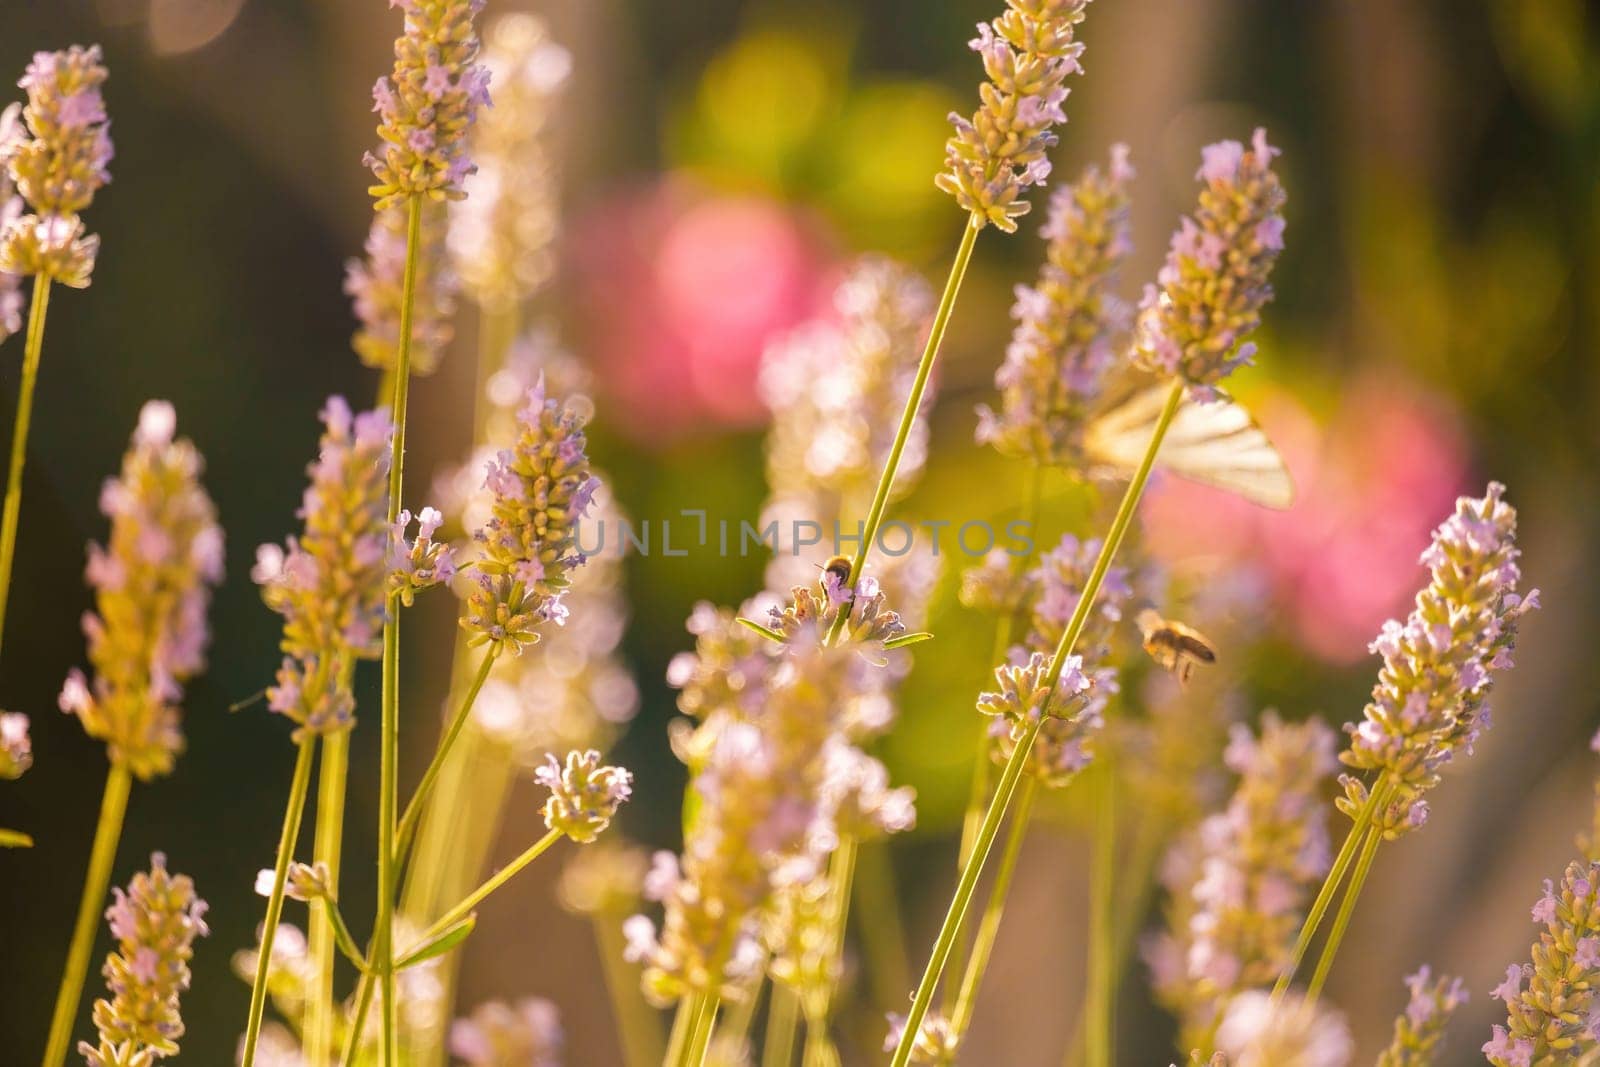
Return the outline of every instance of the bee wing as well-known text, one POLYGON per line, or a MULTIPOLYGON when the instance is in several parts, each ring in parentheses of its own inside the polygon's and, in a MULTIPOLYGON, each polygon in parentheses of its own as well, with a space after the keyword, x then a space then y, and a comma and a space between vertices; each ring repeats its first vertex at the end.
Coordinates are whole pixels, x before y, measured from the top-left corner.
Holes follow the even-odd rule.
MULTIPOLYGON (((1157 465, 1185 479, 1231 492, 1253 503, 1277 510, 1287 509, 1294 501, 1294 484, 1282 456, 1243 405, 1225 396, 1204 405, 1189 398, 1180 406, 1157 456, 1157 465)), ((1119 478, 1130 477, 1142 458, 1165 402, 1168 385, 1158 384, 1122 389, 1086 428, 1085 445, 1090 461, 1119 478)))

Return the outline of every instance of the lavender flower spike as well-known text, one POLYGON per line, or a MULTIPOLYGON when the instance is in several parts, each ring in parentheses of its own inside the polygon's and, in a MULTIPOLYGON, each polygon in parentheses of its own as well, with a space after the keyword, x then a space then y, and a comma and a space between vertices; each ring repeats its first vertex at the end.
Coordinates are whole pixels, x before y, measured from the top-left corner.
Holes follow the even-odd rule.
POLYGON ((588 510, 599 481, 590 469, 583 428, 591 411, 586 400, 577 396, 563 403, 547 397, 542 379, 528 392, 526 404, 518 411, 519 434, 514 444, 487 465, 485 484, 493 496, 490 519, 474 535, 483 555, 476 563, 463 626, 472 636, 473 644, 491 644, 517 652, 538 640, 538 628, 547 621, 562 622, 566 613, 560 601, 574 569, 586 561, 577 546, 577 524, 588 510))
POLYGON ((1040 232, 1047 242, 1045 262, 1033 287, 1018 285, 1011 314, 1017 325, 994 381, 1001 394, 1001 411, 979 406, 978 442, 991 444, 1000 452, 1041 463, 1081 467, 1081 434, 1090 410, 1116 360, 1115 341, 1128 325, 1129 307, 1114 295, 1118 270, 1132 248, 1128 187, 1134 174, 1125 144, 1112 147, 1109 169, 1090 166, 1076 183, 1059 187, 1051 197, 1049 219, 1040 232))
POLYGON ((1491 993, 1505 1002, 1508 1014, 1506 1026, 1494 1025, 1491 1039, 1481 1050, 1496 1067, 1517 1067, 1576 1062, 1600 1046, 1600 901, 1600 864, 1574 862, 1567 867, 1559 889, 1546 880, 1544 897, 1533 907, 1533 919, 1544 927, 1532 949, 1532 964, 1510 965, 1504 982, 1491 993))
POLYGON ((363 158, 377 180, 369 189, 379 211, 416 195, 434 200, 463 199, 462 180, 475 169, 465 153, 465 139, 479 108, 489 104, 487 69, 474 62, 480 45, 473 23, 485 0, 390 0, 405 12, 404 33, 395 41, 393 73, 374 85, 374 110, 379 116, 380 145, 363 158))
POLYGON ((1396 1020, 1392 1042, 1379 1056, 1375 1067, 1430 1067, 1435 1061, 1445 1027, 1452 1013, 1469 999, 1462 979, 1443 976, 1435 978, 1427 965, 1423 965, 1418 971, 1404 979, 1410 996, 1407 1007, 1396 1020))
POLYGON ((387 478, 392 428, 386 409, 353 415, 346 401, 336 396, 329 399, 321 415, 325 428, 298 515, 304 523, 302 535, 283 546, 261 545, 252 574, 268 607, 285 618, 281 649, 286 658, 267 694, 269 707, 312 733, 327 734, 351 726, 354 703, 348 675, 355 659, 377 657, 384 604, 387 478))
POLYGON ((449 1035, 450 1052, 470 1067, 561 1067, 564 1036, 557 1009, 550 1001, 537 997, 520 1000, 515 1006, 493 1000, 475 1008, 469 1017, 452 1022, 449 1035))
POLYGON ((108 545, 90 544, 85 578, 96 591, 97 610, 83 616, 89 658, 95 673, 92 686, 76 668, 69 674, 58 701, 62 711, 78 715, 88 735, 108 742, 111 758, 143 781, 170 771, 183 742, 178 716, 183 683, 204 667, 210 590, 222 578, 223 538, 212 502, 199 482, 204 461, 188 440, 174 440, 176 416, 170 403, 155 401, 145 403, 119 478, 107 480, 100 494, 100 509, 112 522, 108 545))
POLYGON ((1136 323, 1133 359, 1150 370, 1183 378, 1203 396, 1238 366, 1249 363, 1255 347, 1245 340, 1259 326, 1261 307, 1272 297, 1269 275, 1283 244, 1285 194, 1270 162, 1280 151, 1268 144, 1264 129, 1256 130, 1249 149, 1234 140, 1206 146, 1197 178, 1203 183, 1195 215, 1182 219, 1155 287, 1147 286, 1136 323))
POLYGON ((136 874, 126 891, 114 889, 114 902, 105 914, 119 949, 108 957, 103 969, 111 999, 96 1000, 92 1017, 99 1034, 98 1047, 85 1042, 78 1046, 89 1067, 146 1067, 156 1059, 175 1055, 184 1030, 178 999, 190 986, 189 964, 194 940, 209 933, 203 918, 208 906, 195 895, 193 883, 186 875, 169 875, 163 854, 153 854, 149 872, 136 874))
POLYGON ((632 790, 632 775, 624 768, 601 765, 599 751, 573 751, 567 755, 564 765, 552 755, 547 756, 547 765, 536 770, 535 781, 551 791, 542 811, 547 827, 559 831, 578 843, 592 843, 607 828, 622 803, 630 798, 632 790))
POLYGON ((31 767, 33 762, 28 718, 25 714, 0 712, 0 779, 16 780, 31 767))
MULTIPOLYGON (((1471 753, 1474 740, 1489 723, 1487 703, 1493 672, 1510 667, 1519 619, 1538 605, 1538 590, 1520 596, 1515 509, 1503 501, 1504 486, 1491 482, 1484 498, 1458 498, 1455 511, 1438 529, 1420 561, 1430 569, 1431 582, 1417 595, 1415 607, 1404 624, 1391 619, 1371 646, 1384 660, 1363 722, 1347 727, 1352 739, 1341 760, 1358 771, 1379 770, 1394 789, 1382 811, 1376 813, 1377 824, 1388 837, 1397 836, 1424 824, 1428 812, 1423 796, 1439 782, 1438 770, 1459 752, 1471 753)), ((1340 808, 1353 817, 1368 800, 1368 787, 1353 775, 1346 775, 1340 808)))
POLYGON ((991 23, 981 24, 970 47, 982 57, 988 80, 980 87, 981 105, 969 121, 954 113, 950 117, 956 132, 946 143, 946 168, 935 179, 939 188, 951 194, 978 224, 991 223, 1005 232, 1015 232, 1017 219, 1031 208, 1021 196, 1032 185, 1042 184, 1051 172, 1047 152, 1057 141, 1052 128, 1067 121, 1062 106, 1067 96, 1066 77, 1080 70, 1078 59, 1084 47, 1075 40, 1075 27, 1083 20, 1088 0, 1007 0, 1007 10, 991 23))
MULTIPOLYGON (((343 290, 351 299, 359 327, 352 338, 352 347, 364 365, 381 370, 394 370, 397 360, 407 252, 408 213, 403 206, 383 208, 374 214, 364 249, 367 258, 347 261, 343 290)), ((448 225, 445 205, 427 201, 422 203, 416 254, 416 272, 412 316, 410 365, 413 374, 428 375, 436 370, 453 336, 452 324, 458 283, 445 258, 445 236, 448 225)))
POLYGON ((73 46, 65 51, 36 53, 19 85, 28 92, 28 103, 22 114, 29 136, 17 138, 14 123, 0 122, 0 159, 32 213, 25 215, 0 207, 0 272, 15 275, 36 275, 79 289, 88 285, 98 247, 98 237, 86 237, 78 215, 90 205, 96 192, 110 180, 108 165, 114 153, 100 87, 108 76, 98 46, 73 46))
POLYGON ((555 267, 554 243, 559 231, 557 181, 547 147, 550 125, 573 62, 569 52, 551 39, 542 19, 516 11, 496 18, 486 35, 484 64, 493 78, 495 105, 481 116, 471 136, 471 148, 479 169, 471 197, 453 207, 448 241, 452 259, 472 300, 486 308, 509 308, 535 294, 549 278, 555 267))
MULTIPOLYGON (((9 170, 9 160, 26 138, 20 119, 22 109, 20 104, 14 103, 0 111, 0 248, 4 247, 4 235, 11 224, 21 218, 25 209, 24 201, 16 194, 9 170)), ((0 342, 21 329, 23 302, 21 290, 22 273, 0 269, 0 342)))

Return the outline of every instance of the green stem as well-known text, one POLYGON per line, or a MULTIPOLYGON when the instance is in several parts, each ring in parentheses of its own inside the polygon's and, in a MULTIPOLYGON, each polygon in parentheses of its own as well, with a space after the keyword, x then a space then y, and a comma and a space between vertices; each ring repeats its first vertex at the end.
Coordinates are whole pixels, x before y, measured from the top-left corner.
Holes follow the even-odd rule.
POLYGON ((371 971, 364 971, 360 977, 355 997, 356 1006, 351 1018, 339 1067, 354 1067, 359 1053, 373 996, 377 986, 376 978, 371 971))
MULTIPOLYGON (((848 585, 854 586, 858 582, 865 562, 881 526, 901 458, 911 433, 979 233, 983 225, 981 217, 974 215, 969 218, 951 266, 900 422, 865 521, 862 538, 852 559, 848 585)), ((835 620, 834 631, 841 629, 848 613, 840 611, 835 620)))
MULTIPOLYGON (((398 803, 399 600, 390 596, 384 624, 380 758, 380 797, 378 823, 378 888, 374 940, 374 962, 380 974, 382 1001, 382 1029, 380 1067, 396 1067, 398 1038, 394 986, 393 919, 397 893, 396 850, 396 811, 398 803)), ((392 403, 393 431, 389 479, 388 521, 392 525, 398 516, 402 498, 411 348, 422 201, 416 194, 408 199, 407 241, 392 403)))
POLYGON ((643 1000, 640 994, 637 976, 624 959, 625 940, 617 917, 602 915, 595 917, 594 925, 600 950, 606 984, 612 1003, 624 1052, 626 1067, 649 1067, 660 1062, 663 1050, 660 1028, 655 1014, 643 1000))
MULTIPOLYGON (((906 1067, 939 978, 949 958, 978 880, 1044 718, 1049 713, 1048 700, 1037 719, 1028 724, 1008 759, 968 863, 965 867, 908 1015, 907 1024, 892 1061, 892 1067, 906 1067)), ((1151 472, 1161 444, 1184 396, 1184 382, 1175 379, 1140 464, 1130 481, 1077 604, 1058 645, 1042 688, 1052 696, 1067 660, 1087 620, 1114 557, 1126 535, 1151 472)))
POLYGON ((1089 1067, 1108 1067, 1114 1060, 1116 970, 1115 919, 1113 906, 1116 854, 1115 776, 1109 763, 1103 763, 1101 770, 1102 785, 1096 821, 1093 878, 1091 888, 1088 974, 1089 981, 1086 999, 1086 1054, 1089 1067))
POLYGON ((709 1047, 721 998, 714 994, 707 994, 702 999, 700 1008, 686 1044, 681 1062, 682 1067, 703 1067, 704 1060, 709 1047))
POLYGON ((563 837, 562 831, 550 830, 544 836, 446 912, 416 939, 419 943, 437 935, 469 914, 486 898, 503 885, 563 837))
POLYGON ((42 1067, 62 1067, 68 1053, 93 944, 117 851, 131 785, 131 774, 123 764, 113 762, 108 772, 88 868, 64 970, 55 1005, 42 1067))
MULTIPOLYGON (((334 1039, 335 967, 340 938, 336 926, 343 926, 336 904, 329 899, 311 908, 309 922, 309 950, 317 978, 308 1007, 305 1045, 308 1064, 325 1065, 331 1057, 334 1039)), ((347 789, 350 732, 346 729, 322 737, 313 850, 313 862, 326 865, 329 875, 329 885, 336 898, 342 857, 343 816, 347 789)))
POLYGON ((12 576, 22 499, 23 476, 33 400, 41 357, 51 280, 42 274, 35 277, 25 343, 22 371, 2 520, 0 520, 0 633, 2 635, 12 576))
POLYGON ((1328 937, 1325 943, 1307 990, 1308 999, 1313 1001, 1320 995, 1371 868, 1383 836, 1381 828, 1375 825, 1368 828, 1365 842, 1328 937))
POLYGON ((951 1011, 950 1026, 957 1037, 964 1035, 971 1021, 975 1007, 977 992, 993 952, 1007 897, 1030 821, 1037 790, 1037 780, 1030 776, 1024 786, 1011 817, 1009 830, 986 907, 978 928, 971 955, 962 978, 959 995, 951 1011))
POLYGON ((468 721, 476 699, 489 676, 499 651, 497 644, 487 651, 461 703, 447 726, 436 751, 419 784, 407 805, 398 827, 396 850, 393 865, 397 868, 403 864, 431 792, 457 739, 468 721))
POLYGON ((697 1022, 702 1002, 701 994, 696 994, 679 999, 669 1037, 667 1050, 662 1061, 663 1067, 676 1067, 681 1061, 693 1029, 697 1022))
POLYGON ((1386 801, 1390 790, 1389 779, 1385 776, 1375 781, 1366 801, 1356 814, 1351 828, 1310 909, 1289 957, 1275 984, 1272 994, 1273 1001, 1280 1001, 1291 984, 1298 968, 1353 860, 1364 833, 1371 822, 1380 804, 1386 801))
POLYGON ((252 1067, 263 1021, 272 948, 282 909, 287 872, 297 842, 309 788, 312 760, 316 739, 315 735, 308 734, 299 742, 296 762, 275 862, 273 884, 259 941, 257 965, 252 990, 247 1026, 239 1067, 252 1067))
POLYGON ((771 995, 761 1062, 762 1067, 791 1067, 800 1009, 799 998, 789 987, 774 983, 771 995))

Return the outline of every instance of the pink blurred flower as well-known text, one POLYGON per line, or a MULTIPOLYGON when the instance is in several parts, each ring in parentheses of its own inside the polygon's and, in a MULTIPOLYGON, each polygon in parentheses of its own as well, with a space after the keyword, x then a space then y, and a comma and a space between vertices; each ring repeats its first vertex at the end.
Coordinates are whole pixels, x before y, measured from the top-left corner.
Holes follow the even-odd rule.
POLYGON ((1404 614, 1420 573, 1418 557, 1439 514, 1447 511, 1468 481, 1467 442, 1453 412, 1441 398, 1387 376, 1360 378, 1349 388, 1324 426, 1287 393, 1274 392, 1252 408, 1286 459, 1297 485, 1297 502, 1287 513, 1262 510, 1227 494, 1167 477, 1153 485, 1146 507, 1152 549, 1168 559, 1206 554, 1262 570, 1278 610, 1288 618, 1301 645, 1329 663, 1359 661, 1385 618, 1404 614))
POLYGON ((583 329, 599 371, 597 377, 626 415, 611 422, 640 437, 677 433, 709 423, 717 427, 758 425, 767 417, 755 384, 761 355, 768 341, 827 307, 829 274, 819 233, 793 209, 760 196, 714 194, 678 177, 622 192, 597 205, 574 231, 586 237, 573 260, 584 318, 583 329))

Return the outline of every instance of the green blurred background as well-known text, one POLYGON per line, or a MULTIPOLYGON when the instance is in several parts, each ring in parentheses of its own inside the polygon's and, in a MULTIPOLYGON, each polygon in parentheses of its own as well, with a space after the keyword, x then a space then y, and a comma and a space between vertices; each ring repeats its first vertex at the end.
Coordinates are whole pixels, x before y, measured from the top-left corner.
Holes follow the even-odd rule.
MULTIPOLYGON (((1384 854, 1330 988, 1368 1056, 1404 999, 1398 979, 1424 960, 1467 977, 1474 999, 1453 1026, 1449 1062, 1473 1062, 1497 1006, 1486 992, 1533 936, 1526 910, 1590 820, 1591 734, 1600 720, 1596 580, 1600 371, 1600 30, 1580 1, 1103 0, 1092 7, 1056 167, 1063 178, 1125 140, 1138 167, 1132 283, 1151 275, 1188 201, 1199 145, 1265 124, 1282 149, 1290 228, 1259 360, 1240 386, 1290 452, 1304 492, 1297 513, 1227 526, 1228 551, 1270 575, 1269 642, 1237 670, 1254 707, 1355 718, 1374 674, 1363 643, 1419 582, 1413 558, 1455 492, 1502 479, 1522 512, 1527 571, 1547 605, 1526 629, 1518 669, 1497 692, 1498 727, 1440 792, 1428 831, 1384 854)), ((10 0, 0 35, 0 77, 18 76, 32 50, 98 40, 108 55, 115 177, 88 217, 104 244, 92 288, 51 302, 0 703, 34 716, 35 769, 0 790, 0 824, 33 832, 37 848, 0 854, 0 1061, 27 1064, 39 1053, 94 822, 105 757, 53 703, 62 677, 82 659, 83 541, 103 534, 95 502, 145 398, 167 397, 203 453, 230 544, 229 579, 216 598, 211 668, 187 698, 188 752, 171 778, 135 791, 114 881, 161 848, 211 902, 212 936, 198 948, 183 1062, 230 1063, 249 993, 227 964, 260 919, 253 872, 270 861, 293 756, 285 723, 261 709, 225 710, 269 681, 278 629, 246 576, 254 546, 289 533, 324 396, 370 397, 377 383, 347 349, 353 322, 339 283, 370 221, 360 154, 372 138, 368 88, 387 67, 398 17, 378 0, 10 0)), ((817 310, 850 254, 880 249, 941 278, 962 219, 934 185, 949 109, 971 110, 979 66, 963 44, 995 0, 490 2, 490 10, 537 10, 574 55, 574 76, 554 125, 564 189, 561 270, 540 305, 597 375, 596 452, 632 515, 661 520, 688 506, 753 520, 764 493, 755 365, 764 342, 817 310)), ((1069 803, 1029 847, 967 1062, 1024 1066, 1058 1063, 1082 975, 1085 840, 1069 803)), ((896 855, 917 963, 948 896, 952 823, 960 807, 987 636, 955 615, 948 575, 934 610, 941 651, 922 657, 891 752, 896 774, 922 791, 922 827, 896 855)), ((1012 239, 985 234, 948 339, 928 474, 907 515, 1002 516, 1021 498, 1022 474, 970 445, 973 417, 1008 337, 1010 286, 1030 278, 1039 253, 1035 215, 1012 239)), ((644 706, 617 754, 641 779, 622 825, 638 840, 674 848, 681 770, 666 751, 666 661, 690 642, 681 624, 696 599, 735 604, 761 587, 761 559, 631 559, 629 654, 644 706)), ((553 907, 547 878, 530 876, 484 910, 485 936, 468 946, 465 1000, 535 991, 557 1000, 567 1019, 574 1065, 618 1062, 588 931, 553 907)), ((459 458, 468 444, 473 322, 464 314, 457 357, 413 392, 413 486, 459 458)), ((450 605, 435 601, 407 631, 409 737, 432 739, 451 637, 450 605)), ((369 900, 376 738, 370 717, 356 733, 346 900, 369 900)), ((1131 981, 1123 1005, 1123 1063, 1166 1063, 1165 1027, 1131 981)), ((500 847, 506 857, 534 832, 536 796, 528 789, 500 847)), ((1180 491, 1162 501, 1172 539, 1191 539, 1180 491)), ((22 345, 0 347, 8 419, 22 345)))

